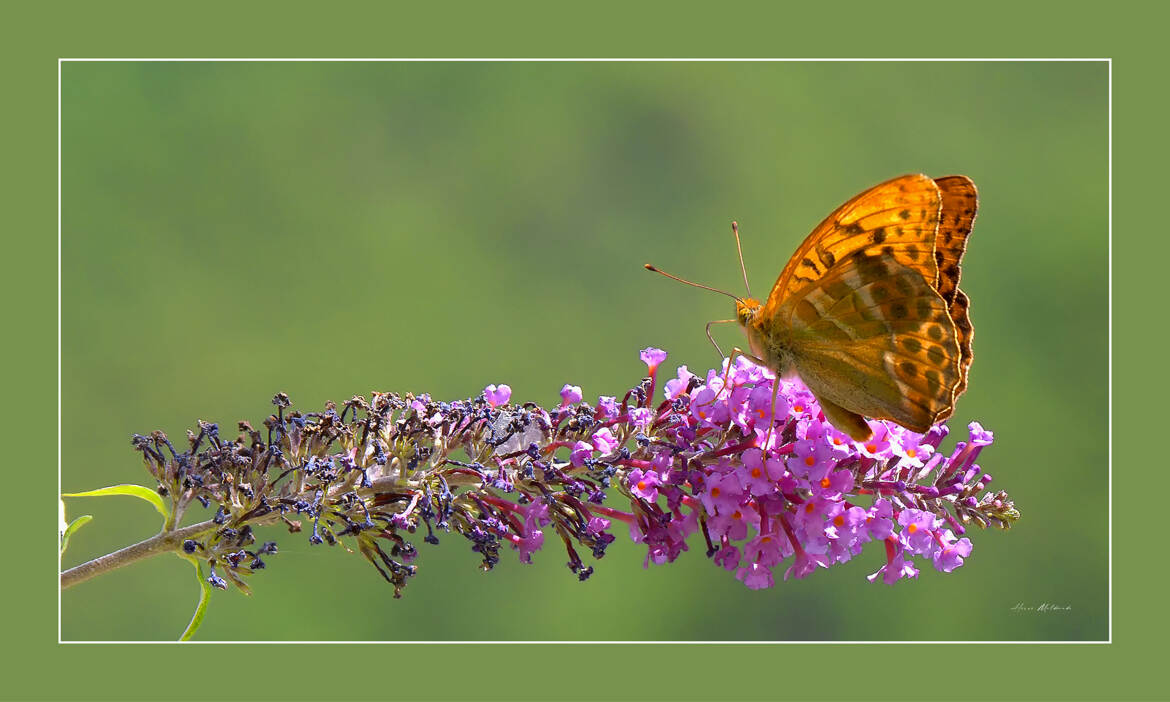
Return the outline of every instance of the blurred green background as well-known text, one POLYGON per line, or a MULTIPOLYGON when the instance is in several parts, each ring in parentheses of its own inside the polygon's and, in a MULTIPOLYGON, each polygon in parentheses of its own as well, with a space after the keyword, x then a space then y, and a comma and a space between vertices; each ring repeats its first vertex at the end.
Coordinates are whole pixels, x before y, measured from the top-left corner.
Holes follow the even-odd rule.
MULTIPOLYGON (((62 68, 62 489, 68 493, 126 481, 150 484, 128 437, 158 428, 177 438, 199 418, 230 427, 267 416, 272 394, 285 390, 302 411, 373 390, 425 391, 442 400, 471 396, 490 383, 510 383, 516 400, 553 403, 565 381, 581 385, 587 398, 624 392, 644 372, 636 351, 653 344, 696 371, 718 364, 702 324, 731 314, 728 299, 677 285, 640 270, 643 262, 737 292, 741 285, 728 223, 738 218, 754 290, 765 291, 799 242, 833 208, 865 187, 906 172, 969 174, 980 187, 981 209, 963 269, 977 335, 970 387, 958 405, 948 446, 976 419, 997 435, 979 461, 1024 513, 1012 532, 972 532, 975 550, 964 567, 946 576, 926 566, 919 579, 890 587, 865 581, 883 559, 877 548, 847 565, 753 592, 705 559, 699 537, 675 564, 642 569, 643 549, 620 537, 587 583, 579 584, 552 543, 525 567, 509 551, 488 575, 460 536, 420 547, 420 572, 399 600, 362 557, 271 529, 282 550, 252 580, 255 596, 217 591, 198 639, 240 640, 1099 640, 1108 637, 1107 268, 1107 66, 1103 63, 65 63, 62 68), (1071 611, 1014 612, 1045 603, 1071 611)), ((174 640, 189 620, 198 592, 188 565, 170 556, 137 564, 61 593, 61 638, 68 640, 174 640)), ((158 518, 148 505, 126 498, 68 499, 69 514, 96 516, 71 542, 66 567, 153 535, 158 518)), ((716 338, 738 344, 740 332, 724 327, 716 338)))

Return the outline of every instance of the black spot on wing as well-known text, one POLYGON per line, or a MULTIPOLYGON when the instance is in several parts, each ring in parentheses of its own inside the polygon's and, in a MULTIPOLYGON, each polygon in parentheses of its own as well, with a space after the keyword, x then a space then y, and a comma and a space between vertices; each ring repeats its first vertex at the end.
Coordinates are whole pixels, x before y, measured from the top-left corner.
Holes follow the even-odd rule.
POLYGON ((824 250, 818 246, 816 250, 823 266, 830 269, 836 262, 836 256, 830 251, 824 250))
POLYGON ((919 297, 916 303, 916 307, 919 319, 927 319, 930 315, 932 307, 930 300, 925 297, 919 297))

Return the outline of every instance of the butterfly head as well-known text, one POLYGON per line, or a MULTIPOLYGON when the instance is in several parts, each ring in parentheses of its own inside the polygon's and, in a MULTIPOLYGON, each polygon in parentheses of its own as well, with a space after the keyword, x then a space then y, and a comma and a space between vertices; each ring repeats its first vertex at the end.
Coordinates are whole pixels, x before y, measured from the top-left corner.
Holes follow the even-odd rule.
POLYGON ((761 302, 753 298, 748 297, 746 298, 736 298, 736 319, 743 327, 748 327, 753 320, 757 317, 761 308, 761 302))
POLYGON ((750 297, 736 298, 736 319, 747 335, 749 347, 756 358, 761 359, 771 368, 779 374, 786 373, 791 364, 785 355, 776 353, 775 345, 769 342, 768 333, 762 323, 763 306, 760 301, 750 297))

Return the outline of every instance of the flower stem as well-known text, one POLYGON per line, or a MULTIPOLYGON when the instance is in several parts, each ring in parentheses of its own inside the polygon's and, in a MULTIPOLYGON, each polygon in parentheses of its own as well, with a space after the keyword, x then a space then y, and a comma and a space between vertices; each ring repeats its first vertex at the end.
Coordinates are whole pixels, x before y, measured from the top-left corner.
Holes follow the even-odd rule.
POLYGON ((628 524, 634 523, 635 517, 633 514, 604 506, 595 504, 589 504, 587 508, 591 511, 622 522, 628 524))
POLYGON ((62 572, 60 576, 60 586, 63 590, 102 574, 162 553, 180 551, 183 541, 218 527, 211 520, 172 531, 164 531, 148 539, 81 564, 62 572))

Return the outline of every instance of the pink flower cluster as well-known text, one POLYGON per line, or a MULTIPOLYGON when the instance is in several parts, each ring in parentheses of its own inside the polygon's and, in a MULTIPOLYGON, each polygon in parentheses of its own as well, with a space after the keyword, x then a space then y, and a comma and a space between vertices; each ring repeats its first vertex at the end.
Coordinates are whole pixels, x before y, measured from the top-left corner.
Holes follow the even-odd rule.
MULTIPOLYGON (((919 575, 916 560, 930 562, 938 571, 949 572, 962 565, 973 549, 964 525, 1007 527, 1018 515, 1007 496, 983 494, 990 479, 975 462, 982 448, 992 443, 992 435, 976 423, 969 424, 970 441, 958 443, 949 454, 938 450, 947 426, 936 425, 925 436, 884 421, 872 421, 873 437, 857 443, 826 421, 813 395, 799 382, 776 378, 773 372, 740 357, 734 367, 708 371, 702 379, 681 366, 664 387, 665 400, 654 409, 648 397, 642 406, 626 409, 572 448, 570 461, 576 468, 603 461, 620 451, 619 436, 630 436, 641 450, 616 460, 618 481, 632 508, 629 513, 609 509, 606 515, 628 523, 633 541, 647 545, 646 565, 672 562, 687 546, 688 537, 699 531, 714 562, 752 589, 771 587, 781 566, 784 578, 807 576, 820 567, 848 562, 870 542, 883 543, 887 562, 868 578, 889 583, 919 575), (779 382, 774 423, 770 423, 774 385, 779 382)), ((640 354, 649 367, 651 392, 665 352, 648 348, 640 354)), ((580 399, 580 390, 566 385, 563 408, 580 399)), ((599 407, 613 406, 613 398, 600 398, 599 407)))

